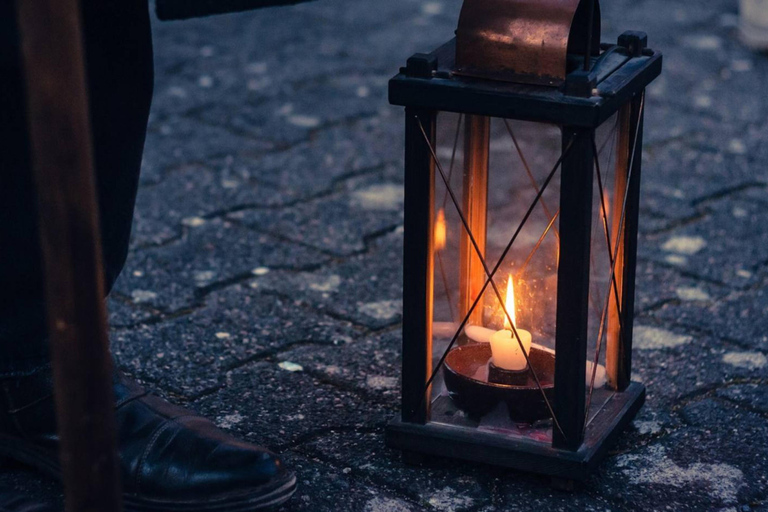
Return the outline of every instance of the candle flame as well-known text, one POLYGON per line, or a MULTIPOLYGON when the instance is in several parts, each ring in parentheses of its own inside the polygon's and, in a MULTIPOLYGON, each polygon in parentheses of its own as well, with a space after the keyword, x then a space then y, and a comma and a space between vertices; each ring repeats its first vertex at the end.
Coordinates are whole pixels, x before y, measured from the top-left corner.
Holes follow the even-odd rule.
POLYGON ((511 326, 509 322, 509 318, 510 316, 512 320, 512 325, 517 326, 516 319, 516 313, 513 280, 512 275, 510 275, 508 281, 505 303, 505 307, 507 312, 509 313, 509 317, 505 314, 504 317, 504 329, 511 330, 511 326))
POLYGON ((446 245, 446 240, 447 236, 446 229, 446 223, 444 210, 442 208, 438 211, 434 229, 434 250, 439 251, 443 249, 446 245))

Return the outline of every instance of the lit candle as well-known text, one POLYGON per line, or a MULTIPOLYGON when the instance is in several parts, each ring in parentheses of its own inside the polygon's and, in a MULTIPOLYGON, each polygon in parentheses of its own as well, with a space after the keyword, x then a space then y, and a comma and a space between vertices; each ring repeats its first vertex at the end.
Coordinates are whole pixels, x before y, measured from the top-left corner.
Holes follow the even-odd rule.
POLYGON ((504 325, 505 329, 496 332, 491 336, 490 340, 492 355, 492 361, 495 366, 502 369, 517 371, 524 370, 527 366, 527 362, 521 346, 525 348, 525 354, 529 354, 532 341, 532 336, 530 332, 517 328, 515 307, 514 290, 512 280, 512 276, 509 277, 506 299, 505 300, 506 309, 510 317, 520 339, 520 343, 512 331, 509 319, 505 313, 504 325))

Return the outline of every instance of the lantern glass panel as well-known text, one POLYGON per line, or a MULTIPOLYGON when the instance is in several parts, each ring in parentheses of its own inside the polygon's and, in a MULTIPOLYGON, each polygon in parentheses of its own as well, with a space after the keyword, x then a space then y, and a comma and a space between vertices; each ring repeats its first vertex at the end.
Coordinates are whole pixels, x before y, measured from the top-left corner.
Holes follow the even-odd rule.
MULTIPOLYGON (((444 112, 437 115, 435 153, 434 268, 432 350, 433 379, 430 394, 429 421, 483 430, 550 444, 554 426, 550 414, 553 392, 559 256, 560 168, 558 164, 564 151, 561 127, 555 125, 444 112), (530 332, 535 377, 528 376, 529 393, 522 398, 504 392, 504 385, 489 376, 489 366, 482 359, 492 352, 490 338, 500 331, 510 330, 510 319, 522 339, 530 332), (448 353, 455 351, 479 351, 479 361, 462 363, 448 353)), ((622 182, 616 179, 619 123, 614 115, 595 132, 596 159, 592 222, 587 365, 586 371, 588 422, 613 394, 606 378, 606 339, 618 329, 616 319, 610 320, 611 309, 606 305, 613 288, 611 263, 617 237, 615 232, 621 212, 622 182)))

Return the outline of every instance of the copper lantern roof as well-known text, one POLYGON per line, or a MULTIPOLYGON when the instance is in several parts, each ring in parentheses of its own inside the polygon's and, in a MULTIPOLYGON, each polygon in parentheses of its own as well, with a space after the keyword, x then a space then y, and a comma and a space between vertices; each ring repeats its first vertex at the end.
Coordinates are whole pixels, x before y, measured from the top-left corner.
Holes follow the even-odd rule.
POLYGON ((600 12, 598 0, 465 0, 460 15, 456 41, 456 74, 512 82, 559 86, 564 82, 568 71, 568 54, 585 56, 588 46, 593 54, 599 54, 600 30, 600 12), (595 2, 591 45, 587 45, 589 20, 589 1, 595 2))

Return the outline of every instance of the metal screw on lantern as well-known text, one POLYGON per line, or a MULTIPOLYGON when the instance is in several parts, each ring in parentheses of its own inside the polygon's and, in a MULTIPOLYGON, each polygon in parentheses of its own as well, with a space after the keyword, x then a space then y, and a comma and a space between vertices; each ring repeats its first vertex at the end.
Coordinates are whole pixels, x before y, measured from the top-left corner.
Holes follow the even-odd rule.
POLYGON ((409 455, 436 455, 494 464, 575 480, 584 479, 645 401, 645 387, 631 380, 631 352, 645 87, 661 73, 661 54, 647 48, 647 36, 638 32, 624 32, 616 45, 600 44, 600 12, 598 0, 465 0, 455 38, 430 54, 415 54, 390 83, 390 102, 405 107, 405 192, 403 360, 402 415, 387 429, 387 443, 409 455), (547 165, 542 160, 554 146, 550 125, 559 129, 557 156, 547 165), (516 355, 520 370, 493 365, 516 355), (516 312, 534 327, 533 335, 516 324, 516 312), (515 304, 512 282, 523 289, 515 304), (499 231, 512 236, 499 245, 499 231), (507 293, 499 283, 509 275, 507 293), (521 299, 529 306, 518 312, 521 299), (497 335, 508 331, 506 343, 497 335), (512 380, 496 380, 510 373, 512 380))

